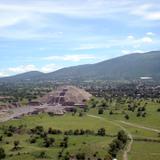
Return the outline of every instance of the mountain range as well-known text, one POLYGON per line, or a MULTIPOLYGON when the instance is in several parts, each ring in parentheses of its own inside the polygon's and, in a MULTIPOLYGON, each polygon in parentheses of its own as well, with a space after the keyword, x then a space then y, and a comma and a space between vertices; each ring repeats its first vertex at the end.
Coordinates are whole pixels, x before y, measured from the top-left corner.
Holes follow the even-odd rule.
POLYGON ((140 77, 152 77, 153 79, 160 80, 160 51, 150 51, 152 52, 142 53, 135 53, 122 56, 108 60, 103 61, 98 63, 75 66, 65 68, 49 73, 42 73, 37 71, 33 71, 13 76, 4 78, 1 78, 0 81, 22 81, 31 80, 29 81, 36 80, 53 80, 57 81, 78 80, 133 80, 140 79, 140 77))

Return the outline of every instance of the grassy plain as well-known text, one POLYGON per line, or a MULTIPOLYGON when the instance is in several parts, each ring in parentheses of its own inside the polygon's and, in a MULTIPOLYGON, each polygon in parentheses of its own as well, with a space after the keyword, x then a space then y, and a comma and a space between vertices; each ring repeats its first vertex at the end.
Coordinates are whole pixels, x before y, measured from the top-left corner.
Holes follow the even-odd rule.
MULTIPOLYGON (((21 119, 17 120, 11 120, 0 125, 2 126, 7 126, 11 125, 15 126, 26 125, 27 129, 33 128, 38 125, 43 126, 46 130, 50 127, 64 131, 71 129, 73 130, 78 129, 88 129, 92 130, 96 132, 100 128, 105 128, 107 135, 116 135, 116 133, 124 127, 128 132, 132 134, 133 138, 143 138, 160 140, 159 134, 157 132, 131 126, 121 123, 121 121, 155 129, 160 129, 160 124, 159 126, 160 118, 160 113, 156 111, 159 107, 159 104, 147 100, 146 113, 146 117, 137 117, 136 112, 132 112, 127 110, 127 105, 120 105, 115 107, 114 103, 111 104, 109 109, 105 110, 103 114, 98 114, 98 108, 91 108, 88 112, 84 112, 82 117, 78 116, 78 112, 74 117, 71 113, 68 113, 63 116, 50 116, 47 114, 43 114, 32 116, 26 116, 21 119), (124 117, 125 113, 129 115, 129 119, 128 120, 124 117), (103 118, 96 118, 87 116, 92 115, 97 116, 103 118), (115 113, 111 115, 110 113, 111 109, 115 113), (118 124, 118 125, 114 125, 114 123, 118 124), (122 127, 117 127, 120 125, 122 127)), ((22 134, 14 134, 13 137, 9 137, 5 136, 3 140, 0 144, 5 150, 7 154, 7 160, 33 160, 37 159, 40 160, 40 158, 36 158, 41 151, 45 151, 47 156, 45 159, 50 160, 48 159, 57 160, 58 158, 58 154, 62 149, 58 146, 64 137, 64 135, 52 135, 55 139, 55 143, 53 147, 46 148, 41 144, 43 144, 42 140, 38 140, 35 144, 30 144, 29 141, 30 136, 26 133, 22 134), (19 140, 21 149, 17 151, 12 151, 14 140, 19 140)), ((96 160, 100 157, 103 158, 107 153, 108 146, 113 139, 113 137, 107 136, 102 137, 93 135, 83 135, 75 136, 71 135, 73 136, 69 136, 69 144, 63 153, 69 152, 69 153, 73 154, 81 152, 86 153, 87 156, 92 158, 92 160, 96 160), (96 153, 96 157, 92 156, 96 153)), ((134 141, 132 145, 132 149, 128 156, 128 160, 160 160, 160 155, 159 151, 160 147, 160 143, 154 142, 144 142, 134 141)), ((118 160, 122 160, 123 151, 122 150, 118 156, 118 160)), ((3 134, 1 129, 0 134, 3 134)))

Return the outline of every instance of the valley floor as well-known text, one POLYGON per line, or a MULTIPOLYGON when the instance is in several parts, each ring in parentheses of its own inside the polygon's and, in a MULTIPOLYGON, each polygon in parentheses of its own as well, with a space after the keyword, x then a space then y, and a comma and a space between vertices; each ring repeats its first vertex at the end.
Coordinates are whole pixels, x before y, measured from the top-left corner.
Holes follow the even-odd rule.
MULTIPOLYGON (((79 116, 79 111, 74 116, 72 113, 68 113, 63 116, 50 116, 47 114, 43 114, 32 116, 25 116, 20 119, 16 120, 11 120, 1 123, 0 132, 3 136, 3 129, 8 126, 21 126, 21 125, 25 126, 25 129, 30 129, 40 125, 46 130, 50 127, 64 131, 69 130, 83 129, 85 130, 89 129, 97 133, 98 129, 105 128, 106 132, 106 136, 88 135, 72 135, 68 136, 69 141, 68 146, 63 152, 64 156, 68 152, 71 154, 80 153, 78 152, 84 153, 93 160, 97 160, 99 158, 103 158, 107 155, 107 151, 110 143, 111 143, 118 131, 123 130, 128 134, 129 140, 124 150, 119 152, 118 156, 118 160, 160 160, 160 155, 159 151, 160 147, 160 124, 159 126, 160 118, 159 113, 156 111, 159 106, 160 105, 149 102, 147 109, 148 114, 145 118, 140 117, 136 117, 134 113, 130 112, 127 112, 130 118, 126 120, 119 110, 119 114, 110 115, 109 110, 105 110, 103 114, 98 114, 98 109, 96 108, 91 109, 87 112, 83 112, 83 116, 79 116)), ((42 158, 37 158, 40 152, 45 151, 46 155, 45 159, 49 160, 50 159, 58 160, 58 154, 63 150, 59 146, 65 135, 50 135, 55 138, 55 143, 52 147, 44 148, 42 140, 39 140, 34 144, 29 143, 30 136, 25 132, 20 134, 13 134, 13 137, 4 136, 3 141, 0 143, 4 148, 7 154, 7 159, 10 160, 24 159, 29 160, 40 159, 42 158), (21 149, 16 151, 12 151, 13 145, 15 140, 20 140, 20 145, 21 149)))

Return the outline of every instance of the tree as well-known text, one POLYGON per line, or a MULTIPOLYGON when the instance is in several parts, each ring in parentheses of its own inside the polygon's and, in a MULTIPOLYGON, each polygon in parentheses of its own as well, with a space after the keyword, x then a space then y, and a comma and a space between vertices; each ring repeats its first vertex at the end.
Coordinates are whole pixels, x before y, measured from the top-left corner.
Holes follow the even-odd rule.
POLYGON ((48 138, 48 137, 44 139, 44 146, 48 148, 49 147, 50 147, 54 144, 55 140, 54 138, 48 138))
POLYGON ((76 157, 77 159, 78 160, 85 160, 85 153, 77 153, 76 157))
POLYGON ((79 114, 79 117, 82 117, 83 115, 83 113, 81 111, 79 114))
POLYGON ((137 117, 140 117, 141 116, 141 112, 139 111, 138 110, 137 117))
POLYGON ((29 140, 31 144, 36 143, 36 139, 37 140, 35 136, 34 138, 32 138, 29 140))
POLYGON ((41 158, 46 158, 46 152, 42 151, 42 153, 41 151, 38 157, 41 158))
POLYGON ((103 114, 103 112, 104 112, 102 108, 101 107, 98 111, 98 114, 103 114))
POLYGON ((125 116, 125 119, 129 120, 127 119, 129 119, 129 115, 127 113, 125 116))
POLYGON ((123 130, 122 130, 118 132, 117 138, 123 142, 124 143, 126 143, 128 138, 126 134, 123 130))
POLYGON ((117 138, 113 140, 111 144, 110 143, 108 152, 112 157, 116 157, 118 152, 124 148, 127 142, 128 137, 127 137, 126 133, 122 130, 118 132, 117 137, 117 138))
POLYGON ((104 136, 106 135, 105 130, 104 128, 100 128, 98 131, 97 135, 104 136))
POLYGON ((14 142, 14 148, 13 149, 17 150, 19 147, 20 142, 17 140, 15 141, 14 142))
POLYGON ((160 112, 160 108, 159 109, 158 107, 157 112, 160 112))
POLYGON ((3 136, 0 136, 0 143, 3 139, 3 136))
POLYGON ((67 148, 68 146, 68 137, 64 137, 63 141, 60 143, 60 147, 62 147, 67 148))
POLYGON ((112 109, 109 113, 111 116, 113 113, 112 109))
POLYGON ((0 148, 0 160, 4 159, 6 156, 5 152, 3 148, 0 148))
POLYGON ((117 144, 114 142, 112 142, 109 146, 109 151, 108 152, 112 157, 116 157, 118 152, 117 144))

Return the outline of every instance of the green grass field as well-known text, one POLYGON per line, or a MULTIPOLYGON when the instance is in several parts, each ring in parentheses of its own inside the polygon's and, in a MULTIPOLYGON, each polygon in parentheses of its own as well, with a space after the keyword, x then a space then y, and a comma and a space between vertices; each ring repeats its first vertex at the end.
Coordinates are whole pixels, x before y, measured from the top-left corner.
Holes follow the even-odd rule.
MULTIPOLYGON (((42 125, 46 131, 50 127, 64 131, 71 129, 73 130, 78 129, 88 129, 92 130, 96 132, 100 128, 105 128, 107 135, 116 135, 118 131, 124 128, 128 132, 132 134, 133 138, 143 138, 160 140, 160 136, 157 132, 131 126, 122 123, 119 121, 123 121, 142 126, 158 129, 160 128, 159 122, 160 122, 160 114, 157 110, 159 106, 159 104, 151 102, 148 102, 146 109, 147 114, 146 117, 137 117, 135 112, 128 111, 125 105, 118 109, 112 104, 109 110, 105 110, 103 114, 98 114, 98 108, 91 109, 81 117, 80 117, 78 113, 74 116, 70 113, 68 113, 63 116, 49 116, 48 114, 44 114, 33 116, 26 116, 21 119, 17 120, 11 120, 0 125, 2 126, 7 126, 11 125, 16 126, 25 125, 28 130, 38 125, 42 125), (124 117, 124 112, 129 115, 129 119, 127 121, 124 117), (111 115, 109 114, 110 110, 113 110, 114 114, 111 115), (103 117, 101 118, 91 117, 87 115, 94 115, 92 116, 103 117)), ((29 144, 29 136, 26 132, 22 134, 14 134, 13 137, 9 137, 5 136, 3 140, 0 144, 5 150, 7 154, 7 160, 34 160, 41 159, 37 157, 41 151, 46 151, 46 158, 44 159, 50 160, 48 159, 57 160, 58 158, 58 153, 63 149, 59 147, 60 143, 64 137, 64 135, 52 135, 55 139, 55 143, 53 147, 46 148, 41 144, 43 144, 42 140, 38 140, 35 144, 29 144), (21 149, 16 151, 12 151, 14 140, 19 140, 21 149)), ((89 157, 96 160, 101 157, 102 159, 107 154, 108 146, 113 139, 113 137, 107 136, 102 137, 93 135, 83 135, 75 136, 71 135, 73 136, 69 136, 69 142, 68 147, 64 150, 63 155, 67 152, 74 155, 79 152, 84 153, 89 157), (92 156, 96 153, 96 157, 92 156)), ((160 143, 156 142, 147 142, 133 141, 131 152, 128 155, 128 160, 160 160, 160 155, 159 151, 160 149, 160 143)), ((122 160, 123 151, 121 151, 118 156, 118 160, 122 160)), ((3 134, 2 129, 0 129, 0 134, 3 134)))
MULTIPOLYGON (((26 158, 25 157, 26 160, 35 159, 35 156, 41 151, 45 151, 47 155, 47 158, 45 159, 52 159, 57 160, 59 150, 60 152, 61 150, 61 149, 58 145, 60 141, 63 137, 61 135, 59 136, 54 136, 55 140, 56 138, 56 142, 55 146, 49 148, 41 147, 40 146, 42 142, 40 141, 39 140, 38 144, 31 145, 27 140, 29 137, 26 135, 18 136, 16 135, 10 138, 6 138, 7 141, 9 141, 9 144, 2 144, 5 149, 9 155, 11 154, 15 155, 11 157, 7 156, 9 157, 6 159, 15 160, 16 158, 18 159, 22 159, 22 157, 27 155, 28 159, 26 158), (11 150, 13 146, 13 141, 15 140, 20 140, 20 147, 22 147, 22 149, 17 151, 11 151, 11 150), (17 155, 18 152, 22 153, 19 155, 17 155)), ((69 147, 64 151, 67 152, 67 151, 73 154, 80 152, 83 152, 87 154, 87 156, 88 156, 92 157, 94 153, 98 152, 99 153, 98 156, 103 157, 106 155, 107 148, 109 143, 111 142, 112 138, 107 137, 89 136, 69 136, 69 147)))
MULTIPOLYGON (((42 115, 32 116, 27 116, 19 120, 11 120, 7 122, 3 123, 3 126, 7 126, 11 125, 15 126, 26 125, 28 129, 32 128, 38 125, 39 125, 43 126, 46 130, 50 127, 57 129, 63 130, 63 131, 71 129, 89 129, 95 131, 96 133, 98 129, 103 127, 106 129, 106 133, 109 134, 117 134, 117 133, 120 129, 108 122, 100 120, 96 120, 90 117, 84 115, 83 117, 79 117, 78 115, 72 116, 71 114, 67 114, 63 116, 57 116, 51 117, 46 114, 40 114, 42 115)), ((52 136, 56 139, 56 142, 54 146, 49 148, 46 148, 42 146, 42 141, 39 141, 35 144, 31 144, 28 142, 29 136, 28 134, 14 134, 13 137, 5 137, 3 141, 4 142, 0 142, 1 146, 3 146, 7 154, 7 159, 12 160, 19 159, 23 159, 24 156, 26 160, 30 160, 35 159, 37 153, 37 156, 40 151, 46 151, 47 157, 47 159, 53 159, 57 160, 58 152, 62 150, 59 146, 60 140, 61 140, 65 137, 62 135, 56 135, 52 136), (21 149, 17 151, 11 151, 13 147, 13 144, 15 140, 19 140, 21 149), (13 155, 11 154, 15 155, 10 157, 9 155, 13 155), (10 142, 7 145, 6 142, 10 142), (20 155, 16 154, 20 153, 20 155)), ((69 136, 69 143, 68 147, 65 151, 65 152, 69 151, 69 152, 74 154, 80 152, 84 152, 87 156, 92 157, 97 152, 97 156, 104 157, 107 153, 108 144, 112 141, 113 138, 105 136, 105 137, 96 136, 88 135, 89 136, 85 135, 81 136, 69 136)), ((2 134, 2 129, 1 132, 2 134)))
MULTIPOLYGON (((106 120, 114 121, 121 125, 122 126, 128 131, 132 134, 133 138, 144 138, 155 139, 160 140, 160 136, 159 133, 141 128, 139 128, 127 125, 120 122, 120 121, 124 121, 127 122, 141 126, 152 128, 160 130, 160 113, 156 111, 160 106, 160 104, 155 103, 150 101, 147 101, 146 111, 147 113, 146 117, 137 117, 135 112, 128 111, 126 106, 121 106, 117 109, 116 107, 116 110, 114 104, 111 104, 110 110, 107 110, 101 115, 98 114, 98 109, 96 108, 89 110, 90 114, 103 117, 106 120), (127 121, 124 116, 125 114, 127 114, 129 115, 129 119, 127 121), (110 115, 109 113, 111 109, 115 114, 110 115)), ((144 142, 140 142, 134 141, 131 151, 128 158, 130 160, 159 160, 160 158, 160 151, 159 153, 160 147, 160 143, 144 142)), ((145 103, 145 102, 146 101, 142 102, 145 103)))
POLYGON ((131 153, 129 155, 129 160, 159 160, 160 158, 160 143, 143 142, 142 142, 134 142, 132 148, 131 153))

